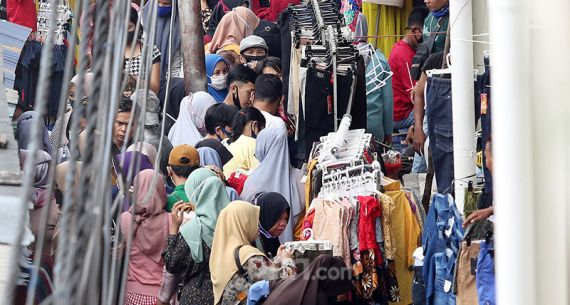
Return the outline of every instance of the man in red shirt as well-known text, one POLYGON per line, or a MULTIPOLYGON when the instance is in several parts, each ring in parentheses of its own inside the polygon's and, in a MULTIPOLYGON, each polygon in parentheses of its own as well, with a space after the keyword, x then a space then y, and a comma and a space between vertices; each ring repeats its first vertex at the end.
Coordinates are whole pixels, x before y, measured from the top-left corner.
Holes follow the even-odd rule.
POLYGON ((422 32, 424 21, 430 11, 425 7, 417 7, 412 10, 408 19, 408 31, 405 37, 394 45, 389 57, 389 62, 390 68, 393 73, 392 81, 394 100, 394 128, 404 132, 414 123, 413 106, 411 95, 412 89, 416 82, 412 78, 410 72, 413 58, 416 53, 417 46, 422 42, 422 32))

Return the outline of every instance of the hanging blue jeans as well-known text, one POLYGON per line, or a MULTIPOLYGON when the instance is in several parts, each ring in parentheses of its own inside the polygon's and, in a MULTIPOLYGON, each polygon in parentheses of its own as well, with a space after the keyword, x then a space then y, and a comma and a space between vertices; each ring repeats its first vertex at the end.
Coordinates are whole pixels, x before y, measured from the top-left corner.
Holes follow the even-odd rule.
POLYGON ((455 304, 455 296, 452 291, 453 275, 460 242, 463 238, 462 219, 451 195, 434 194, 425 223, 422 243, 424 251, 424 264, 422 272, 426 287, 426 305, 448 305, 455 304))
POLYGON ((492 244, 485 242, 481 242, 480 248, 480 252, 477 263, 476 282, 477 289, 479 301, 479 305, 496 305, 495 296, 495 283, 494 260, 493 255, 492 257, 493 249, 492 244))
POLYGON ((430 147, 436 180, 438 193, 444 194, 452 191, 451 185, 454 178, 453 131, 452 118, 452 114, 451 79, 432 77, 428 78, 426 97, 426 111, 429 118, 428 125, 428 134, 430 141, 430 147))

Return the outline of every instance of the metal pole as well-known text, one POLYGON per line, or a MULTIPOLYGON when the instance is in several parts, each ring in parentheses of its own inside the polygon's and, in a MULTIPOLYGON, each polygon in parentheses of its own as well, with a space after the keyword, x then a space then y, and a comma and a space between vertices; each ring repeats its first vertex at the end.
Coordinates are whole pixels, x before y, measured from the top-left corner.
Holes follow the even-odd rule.
POLYGON ((563 153, 568 145, 565 139, 569 126, 567 117, 569 108, 563 88, 570 88, 570 82, 567 74, 570 69, 570 58, 564 56, 570 46, 570 38, 557 36, 553 28, 568 28, 570 24, 568 16, 570 5, 569 0, 549 0, 538 6, 534 6, 530 13, 532 27, 530 33, 532 58, 528 64, 522 62, 518 63, 532 68, 530 79, 532 114, 534 118, 533 131, 533 145, 526 145, 534 150, 534 182, 533 186, 536 191, 534 195, 534 214, 536 226, 535 233, 537 237, 534 246, 536 256, 534 266, 541 266, 536 269, 536 297, 539 304, 568 304, 568 251, 567 247, 568 233, 566 229, 568 207, 564 190, 568 187, 568 171, 564 165, 567 161, 567 155, 563 153), (556 47, 551 47, 554 40, 556 47))
POLYGON ((185 88, 186 93, 201 91, 207 90, 207 83, 205 69, 205 59, 202 55, 204 51, 202 24, 200 12, 201 8, 199 1, 183 0, 178 0, 178 7, 179 11, 182 51, 185 88))
POLYGON ((546 304, 537 300, 537 275, 536 246, 534 214, 536 203, 533 198, 535 186, 532 145, 533 141, 531 90, 530 39, 529 0, 507 0, 497 1, 489 0, 489 4, 492 77, 492 99, 493 147, 494 201, 496 250, 495 255, 497 304, 546 304))
POLYGON ((452 92, 454 154, 454 173, 455 181, 455 198, 459 211, 463 214, 465 189, 468 183, 464 177, 472 177, 476 171, 474 159, 476 151, 475 138, 474 88, 473 61, 473 43, 471 42, 473 33, 472 24, 472 5, 471 0, 456 0, 450 2, 450 28, 451 50, 452 92))

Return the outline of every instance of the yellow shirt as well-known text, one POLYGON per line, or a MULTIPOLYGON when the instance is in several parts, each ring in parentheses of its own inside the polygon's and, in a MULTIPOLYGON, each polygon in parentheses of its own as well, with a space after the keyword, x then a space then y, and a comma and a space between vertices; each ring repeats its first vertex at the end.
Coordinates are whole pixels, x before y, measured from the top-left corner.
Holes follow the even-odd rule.
POLYGON ((392 232, 395 244, 395 260, 396 274, 400 290, 401 302, 389 304, 394 305, 404 305, 412 303, 412 294, 411 290, 413 277, 413 272, 409 270, 413 262, 412 252, 418 247, 417 242, 421 233, 421 229, 415 216, 411 208, 408 200, 398 181, 394 181, 384 186, 385 192, 392 200, 394 204, 394 209, 391 215, 392 232))
POLYGON ((228 146, 228 150, 232 153, 233 157, 223 168, 224 175, 229 179, 230 175, 239 169, 243 169, 247 171, 250 171, 254 169, 259 165, 259 161, 255 157, 256 141, 254 138, 242 135, 235 141, 228 146))

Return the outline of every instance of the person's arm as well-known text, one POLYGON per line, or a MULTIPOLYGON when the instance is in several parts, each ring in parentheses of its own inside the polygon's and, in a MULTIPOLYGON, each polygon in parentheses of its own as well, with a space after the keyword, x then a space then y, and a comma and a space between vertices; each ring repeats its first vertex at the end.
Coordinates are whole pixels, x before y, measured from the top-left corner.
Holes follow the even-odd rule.
POLYGON ((415 90, 414 97, 414 133, 413 142, 414 150, 419 153, 422 153, 425 141, 426 141, 427 137, 423 130, 423 124, 425 112, 425 102, 424 89, 427 82, 427 75, 424 73, 422 73, 420 79, 417 83, 414 89, 415 90))
POLYGON ((160 62, 158 62, 152 64, 151 76, 150 81, 150 90, 151 90, 158 95, 160 88, 160 62))
POLYGON ((179 228, 183 220, 183 214, 187 205, 180 201, 174 205, 171 213, 172 223, 169 227, 168 245, 163 255, 166 269, 169 273, 176 274, 185 271, 189 265, 193 263, 190 249, 183 237, 178 231, 179 228))
POLYGON ((492 206, 487 208, 475 211, 468 216, 465 220, 463 224, 464 228, 469 226, 470 224, 486 219, 492 215, 494 214, 494 210, 492 206))

